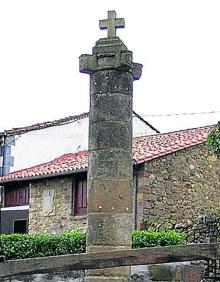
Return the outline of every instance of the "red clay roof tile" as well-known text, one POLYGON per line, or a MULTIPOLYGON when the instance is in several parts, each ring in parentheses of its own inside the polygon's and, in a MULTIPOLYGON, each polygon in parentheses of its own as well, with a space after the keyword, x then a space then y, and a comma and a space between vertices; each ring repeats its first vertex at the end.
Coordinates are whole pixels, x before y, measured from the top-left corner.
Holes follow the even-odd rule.
MULTIPOLYGON (((206 139, 212 128, 212 126, 208 126, 206 127, 202 127, 184 130, 168 133, 137 137, 133 138, 133 158, 135 164, 139 164, 180 150, 186 148, 197 145, 203 143, 206 139)), ((31 178, 36 178, 39 176, 45 176, 45 177, 58 174, 67 173, 67 172, 71 173, 75 171, 83 170, 87 169, 88 165, 88 151, 82 151, 78 153, 71 153, 63 155, 47 163, 41 164, 33 167, 20 170, 9 174, 5 176, 0 178, 0 182, 11 181, 19 179, 25 180, 31 178)))

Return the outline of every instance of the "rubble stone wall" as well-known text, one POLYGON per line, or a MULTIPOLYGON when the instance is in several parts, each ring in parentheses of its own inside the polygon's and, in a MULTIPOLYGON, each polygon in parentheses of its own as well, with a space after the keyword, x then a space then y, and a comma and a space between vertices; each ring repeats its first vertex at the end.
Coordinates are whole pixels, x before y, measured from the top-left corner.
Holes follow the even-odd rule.
POLYGON ((198 223, 201 222, 201 217, 206 216, 213 213, 216 209, 220 208, 220 160, 208 149, 206 145, 200 145, 182 150, 151 161, 147 162, 138 169, 137 174, 138 178, 137 199, 137 227, 151 228, 157 230, 177 229, 181 230, 198 229, 198 223))
POLYGON ((85 230, 86 226, 86 217, 73 216, 72 197, 73 197, 72 186, 72 177, 67 176, 65 177, 59 177, 46 180, 40 180, 36 182, 31 182, 30 192, 29 215, 29 233, 37 233, 41 232, 46 233, 60 233, 64 232, 78 229, 85 230))

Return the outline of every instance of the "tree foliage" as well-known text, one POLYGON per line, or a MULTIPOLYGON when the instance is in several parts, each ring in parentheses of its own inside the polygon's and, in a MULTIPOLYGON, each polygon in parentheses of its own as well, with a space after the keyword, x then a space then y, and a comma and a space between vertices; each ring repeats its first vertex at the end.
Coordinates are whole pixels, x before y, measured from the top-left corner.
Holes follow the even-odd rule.
POLYGON ((214 128, 209 135, 207 139, 207 143, 218 157, 220 157, 220 122, 218 122, 218 123, 214 128))

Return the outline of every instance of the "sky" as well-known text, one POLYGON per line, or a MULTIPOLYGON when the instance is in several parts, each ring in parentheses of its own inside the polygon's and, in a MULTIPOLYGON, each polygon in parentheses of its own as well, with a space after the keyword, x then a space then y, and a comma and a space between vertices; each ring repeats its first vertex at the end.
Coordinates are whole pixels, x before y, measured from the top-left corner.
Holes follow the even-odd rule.
POLYGON ((84 54, 91 54, 92 48, 97 40, 107 36, 107 31, 99 30, 98 21, 107 18, 107 10, 116 10, 117 16, 125 18, 125 29, 117 30, 117 34, 133 53, 134 62, 143 64, 143 72, 140 80, 134 82, 133 105, 134 110, 162 132, 171 131, 218 123, 220 116, 220 0, 140 0, 136 1, 122 0, 103 1, 99 0, 88 1, 60 0, 0 0, 0 98, 1 114, 0 131, 8 129, 61 118, 89 111, 89 75, 79 73, 79 55, 84 54))

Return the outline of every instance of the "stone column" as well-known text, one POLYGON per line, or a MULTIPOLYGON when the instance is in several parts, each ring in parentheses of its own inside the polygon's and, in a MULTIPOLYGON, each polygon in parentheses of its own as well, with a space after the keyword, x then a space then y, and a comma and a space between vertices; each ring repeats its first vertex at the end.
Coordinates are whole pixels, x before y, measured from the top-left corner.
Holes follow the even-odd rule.
MULTIPOLYGON (((142 65, 133 63, 132 58, 132 52, 128 50, 122 41, 117 37, 109 37, 98 40, 93 50, 92 55, 80 55, 80 70, 81 72, 90 74, 90 105, 89 128, 89 157, 88 180, 88 205, 87 216, 88 220, 87 241, 87 252, 103 251, 125 249, 130 249, 131 245, 132 217, 132 178, 133 174, 132 163, 132 102, 133 80, 141 78, 142 65)), ((118 268, 113 268, 87 271, 86 278, 86 282, 111 281, 130 281, 130 267, 122 267, 118 268)))

